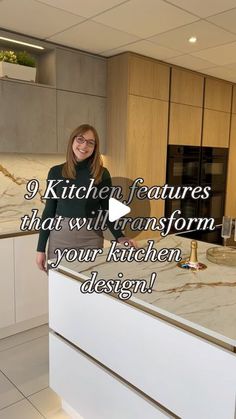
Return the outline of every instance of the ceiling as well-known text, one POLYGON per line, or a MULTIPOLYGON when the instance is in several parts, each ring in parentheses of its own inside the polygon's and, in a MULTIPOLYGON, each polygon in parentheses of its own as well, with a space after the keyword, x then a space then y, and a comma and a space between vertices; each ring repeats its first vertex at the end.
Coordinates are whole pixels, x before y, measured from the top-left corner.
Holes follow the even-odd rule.
POLYGON ((59 44, 98 54, 107 57, 126 51, 131 51, 227 80, 236 82, 236 0, 110 0, 0 0, 0 27, 9 30, 59 44), (189 44, 188 39, 192 36, 196 36, 198 41, 194 44, 189 44))

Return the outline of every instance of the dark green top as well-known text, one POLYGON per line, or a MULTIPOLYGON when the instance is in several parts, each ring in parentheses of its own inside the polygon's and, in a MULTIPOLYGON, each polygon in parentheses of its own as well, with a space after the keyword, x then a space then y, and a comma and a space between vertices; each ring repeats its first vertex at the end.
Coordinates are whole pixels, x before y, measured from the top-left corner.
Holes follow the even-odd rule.
MULTIPOLYGON (((52 198, 46 200, 46 204, 41 218, 42 222, 47 218, 52 218, 56 215, 61 215, 62 217, 77 218, 75 217, 82 218, 94 217, 99 209, 108 210, 109 196, 105 199, 93 198, 89 196, 88 198, 79 199, 75 197, 71 199, 67 198, 52 199, 52 198)), ((89 158, 81 162, 78 162, 76 166, 76 179, 67 179, 62 176, 62 170, 63 164, 52 167, 49 171, 47 180, 64 180, 56 186, 53 189, 58 197, 61 196, 62 188, 66 186, 69 192, 70 185, 74 184, 76 187, 75 191, 82 186, 88 187, 92 176, 90 172, 90 160, 89 158)), ((46 244, 51 230, 44 230, 40 229, 37 251, 41 252, 45 252, 46 244)), ((94 185, 99 189, 105 186, 110 186, 112 185, 109 171, 105 168, 103 168, 102 180, 98 185, 94 185)), ((122 230, 114 230, 114 223, 107 221, 107 225, 116 240, 123 235, 122 230)), ((80 194, 85 195, 86 191, 80 194)))

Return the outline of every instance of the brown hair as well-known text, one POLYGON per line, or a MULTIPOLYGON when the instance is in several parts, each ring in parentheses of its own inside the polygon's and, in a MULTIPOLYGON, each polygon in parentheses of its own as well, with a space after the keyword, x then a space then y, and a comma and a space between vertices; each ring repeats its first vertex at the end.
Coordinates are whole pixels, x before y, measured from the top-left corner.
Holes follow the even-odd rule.
POLYGON ((92 177, 95 179, 95 183, 99 183, 101 181, 103 169, 103 162, 102 157, 99 150, 99 137, 97 132, 95 128, 88 124, 83 124, 74 129, 74 130, 71 134, 68 143, 66 157, 66 161, 62 169, 62 176, 66 178, 75 179, 76 177, 76 166, 77 162, 72 147, 74 140, 76 136, 82 135, 89 130, 93 132, 95 140, 95 145, 93 153, 89 158, 90 162, 90 169, 92 177))

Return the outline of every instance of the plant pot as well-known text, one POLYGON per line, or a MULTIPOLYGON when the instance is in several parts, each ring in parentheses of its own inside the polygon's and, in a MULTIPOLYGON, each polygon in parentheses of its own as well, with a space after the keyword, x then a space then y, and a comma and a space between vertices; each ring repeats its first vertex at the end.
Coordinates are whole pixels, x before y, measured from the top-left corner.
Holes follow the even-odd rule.
POLYGON ((23 66, 24 65, 15 64, 3 61, 0 61, 0 77, 5 77, 22 80, 27 81, 31 81, 35 82, 36 76, 36 69, 35 67, 23 66))

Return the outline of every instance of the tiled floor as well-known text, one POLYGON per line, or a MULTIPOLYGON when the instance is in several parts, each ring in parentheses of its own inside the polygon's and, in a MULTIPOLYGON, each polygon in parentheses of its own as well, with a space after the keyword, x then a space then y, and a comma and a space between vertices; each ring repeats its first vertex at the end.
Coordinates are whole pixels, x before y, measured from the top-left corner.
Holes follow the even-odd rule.
POLYGON ((40 419, 44 418, 57 419, 72 419, 62 410, 60 398, 48 387, 48 327, 45 325, 0 340, 0 419, 40 419))

